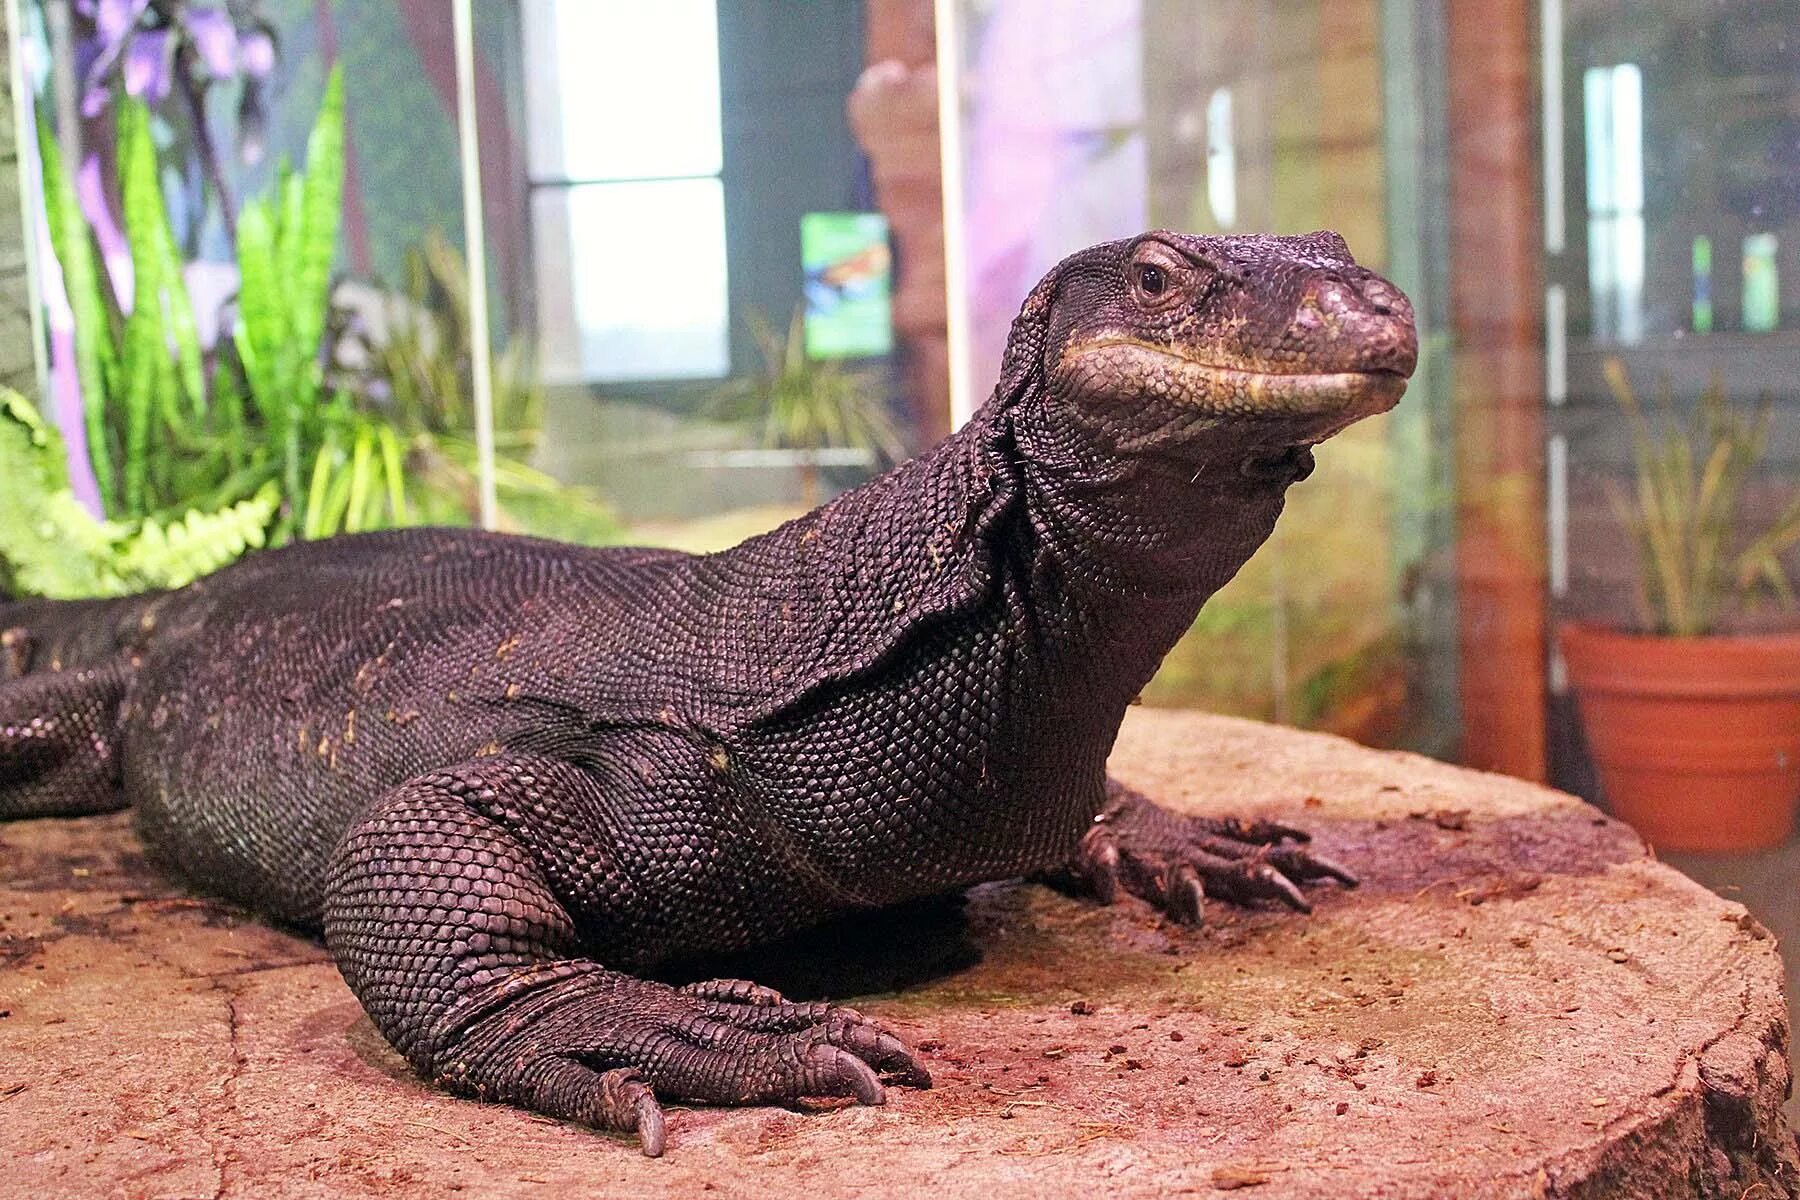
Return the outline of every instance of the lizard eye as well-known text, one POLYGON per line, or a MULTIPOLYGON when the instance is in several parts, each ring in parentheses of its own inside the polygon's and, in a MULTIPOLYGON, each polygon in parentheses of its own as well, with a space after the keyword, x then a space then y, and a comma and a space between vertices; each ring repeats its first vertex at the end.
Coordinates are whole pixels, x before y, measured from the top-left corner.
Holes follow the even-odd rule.
POLYGON ((1160 312, 1180 302, 1191 274, 1184 265, 1171 260, 1174 256, 1154 247, 1130 264, 1127 275, 1132 292, 1140 307, 1149 312, 1160 312))

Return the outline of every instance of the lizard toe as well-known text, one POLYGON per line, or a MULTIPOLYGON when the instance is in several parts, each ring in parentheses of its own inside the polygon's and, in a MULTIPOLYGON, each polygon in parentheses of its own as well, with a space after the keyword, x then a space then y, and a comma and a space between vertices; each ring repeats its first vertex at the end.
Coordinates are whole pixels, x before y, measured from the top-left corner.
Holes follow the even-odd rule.
MULTIPOLYGON (((870 1066, 883 1078, 904 1087, 929 1088, 932 1077, 905 1041, 878 1022, 853 1009, 820 1002, 792 1002, 780 999, 777 992, 763 987, 758 998, 740 1001, 733 999, 701 999, 698 1009, 709 1021, 745 1033, 781 1035, 803 1035, 810 1040, 844 1049, 870 1066)), ((714 985, 742 981, 711 981, 682 988, 682 993, 699 997, 744 994, 714 985)))

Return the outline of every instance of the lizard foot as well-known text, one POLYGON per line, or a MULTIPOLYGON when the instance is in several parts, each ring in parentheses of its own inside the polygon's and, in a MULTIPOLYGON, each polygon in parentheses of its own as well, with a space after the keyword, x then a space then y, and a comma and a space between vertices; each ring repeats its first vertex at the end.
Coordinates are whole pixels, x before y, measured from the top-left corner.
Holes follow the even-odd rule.
POLYGON ((1358 881, 1348 869, 1305 847, 1309 834, 1275 822, 1185 816, 1165 809, 1134 792, 1109 784, 1109 801, 1082 841, 1068 873, 1104 904, 1113 902, 1122 888, 1184 923, 1200 924, 1207 896, 1244 904, 1271 900, 1308 913, 1312 907, 1300 885, 1330 879, 1352 888, 1358 881))
POLYGON ((823 1003, 790 1003, 773 990, 740 980, 713 980, 675 988, 605 972, 578 975, 492 1010, 500 1028, 472 1026, 454 1067, 439 1078, 454 1090, 510 1100, 549 1115, 607 1129, 636 1133, 646 1156, 661 1156, 667 1142, 661 1099, 732 1105, 787 1104, 815 1098, 851 1098, 866 1106, 885 1103, 885 1083, 929 1088, 930 1076, 904 1041, 854 1010, 823 1003))

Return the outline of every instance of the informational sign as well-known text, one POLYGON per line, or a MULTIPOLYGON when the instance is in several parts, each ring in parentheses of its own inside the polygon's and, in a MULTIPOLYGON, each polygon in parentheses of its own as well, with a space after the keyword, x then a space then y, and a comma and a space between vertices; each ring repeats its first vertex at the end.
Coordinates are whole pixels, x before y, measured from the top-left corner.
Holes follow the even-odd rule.
POLYGON ((892 269, 886 218, 880 214, 828 212, 802 214, 801 241, 804 276, 806 353, 812 358, 845 358, 882 356, 892 352, 892 269))

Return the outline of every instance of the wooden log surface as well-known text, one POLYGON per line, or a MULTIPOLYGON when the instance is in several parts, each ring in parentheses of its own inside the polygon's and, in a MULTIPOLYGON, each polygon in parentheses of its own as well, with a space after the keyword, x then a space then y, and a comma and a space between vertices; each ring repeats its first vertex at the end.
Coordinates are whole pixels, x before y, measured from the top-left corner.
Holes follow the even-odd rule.
POLYGON ((1171 805, 1304 821, 1325 850, 1365 875, 1360 891, 1323 893, 1313 916, 1215 906, 1204 931, 1169 926, 1135 903, 1105 910, 1025 884, 987 885, 967 900, 862 921, 732 966, 798 992, 851 999, 921 1045, 938 1082, 930 1092, 893 1090, 885 1108, 673 1109, 667 1157, 647 1161, 626 1140, 448 1097, 416 1081, 370 1026, 319 947, 164 881, 144 860, 125 815, 0 827, 0 1196, 468 1197, 1203 1194, 1242 1189, 1254 1197, 1783 1196, 1795 1190, 1795 1141, 1780 1112, 1789 1084, 1787 1015, 1775 942, 1747 913, 1650 858, 1632 832, 1572 798, 1531 785, 1253 723, 1181 713, 1134 711, 1114 759, 1118 774, 1171 805))

